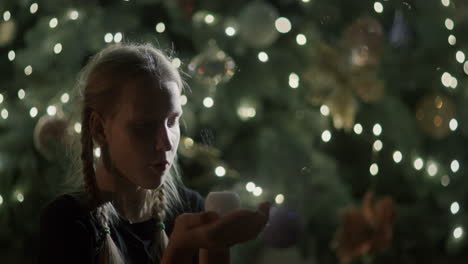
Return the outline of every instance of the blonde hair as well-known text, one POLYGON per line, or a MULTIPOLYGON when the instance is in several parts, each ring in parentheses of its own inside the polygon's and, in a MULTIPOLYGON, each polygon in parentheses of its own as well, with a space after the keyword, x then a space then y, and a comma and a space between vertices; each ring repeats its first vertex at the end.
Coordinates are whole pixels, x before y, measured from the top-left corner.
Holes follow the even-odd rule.
MULTIPOLYGON (((82 100, 81 121, 82 125, 81 138, 81 158, 83 181, 83 185, 96 216, 105 232, 103 242, 98 258, 98 263, 114 264, 119 263, 125 263, 125 257, 113 241, 109 231, 110 225, 119 221, 119 217, 112 203, 107 201, 101 201, 96 179, 93 154, 94 144, 90 129, 90 118, 93 111, 103 115, 113 115, 116 110, 114 106, 120 98, 123 84, 133 79, 150 77, 161 82, 167 80, 176 81, 181 93, 185 85, 177 69, 171 64, 171 60, 162 52, 149 44, 134 44, 126 43, 124 44, 110 45, 102 50, 93 57, 83 69, 78 80, 78 86, 81 93, 82 100)), ((177 167, 176 157, 168 176, 160 187, 155 190, 149 190, 145 198, 153 202, 152 214, 157 221, 162 223, 170 210, 181 203, 177 187, 181 184, 179 171, 177 167)), ((152 254, 155 259, 160 259, 167 245, 168 239, 166 233, 162 228, 157 228, 152 254)))

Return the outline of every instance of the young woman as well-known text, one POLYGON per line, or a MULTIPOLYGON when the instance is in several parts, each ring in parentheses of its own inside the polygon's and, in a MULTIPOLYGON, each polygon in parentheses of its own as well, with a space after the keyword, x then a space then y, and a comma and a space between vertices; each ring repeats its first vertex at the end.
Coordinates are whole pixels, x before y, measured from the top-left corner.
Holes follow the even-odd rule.
POLYGON ((255 238, 267 222, 269 205, 263 202, 257 211, 238 210, 221 217, 213 212, 204 212, 203 200, 198 193, 183 187, 178 175, 177 164, 177 150, 180 138, 179 120, 182 114, 180 98, 184 86, 179 73, 162 52, 150 45, 120 44, 107 47, 93 57, 83 71, 79 82, 83 99, 82 106, 81 156, 83 181, 83 190, 60 196, 45 207, 42 214, 40 235, 41 239, 39 263, 165 263, 229 263, 229 247, 255 238), (102 150, 99 160, 94 160, 93 151, 97 146, 102 150))

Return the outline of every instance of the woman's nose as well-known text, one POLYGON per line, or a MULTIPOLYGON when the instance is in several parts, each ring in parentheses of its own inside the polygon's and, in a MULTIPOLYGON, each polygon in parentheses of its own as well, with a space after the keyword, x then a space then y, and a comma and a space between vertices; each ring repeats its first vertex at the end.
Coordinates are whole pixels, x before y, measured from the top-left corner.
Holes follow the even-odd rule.
POLYGON ((162 125, 158 130, 156 138, 156 150, 161 151, 168 151, 172 149, 172 144, 169 137, 169 128, 168 128, 164 125, 162 125))

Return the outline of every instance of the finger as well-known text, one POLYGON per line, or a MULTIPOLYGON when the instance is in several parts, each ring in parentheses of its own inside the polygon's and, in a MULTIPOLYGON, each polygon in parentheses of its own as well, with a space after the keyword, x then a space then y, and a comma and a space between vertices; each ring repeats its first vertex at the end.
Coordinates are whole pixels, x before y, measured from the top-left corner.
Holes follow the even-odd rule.
POLYGON ((202 212, 200 213, 186 213, 181 215, 177 217, 179 222, 180 221, 184 222, 184 226, 187 228, 192 228, 208 223, 210 223, 216 220, 220 216, 215 212, 202 212))

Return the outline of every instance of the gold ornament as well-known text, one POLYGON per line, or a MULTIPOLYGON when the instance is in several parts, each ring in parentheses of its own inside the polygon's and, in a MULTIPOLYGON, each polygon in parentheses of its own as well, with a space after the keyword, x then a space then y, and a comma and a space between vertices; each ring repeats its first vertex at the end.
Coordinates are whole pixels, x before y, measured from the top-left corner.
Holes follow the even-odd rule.
POLYGON ((430 136, 436 139, 440 139, 445 137, 449 134, 450 130, 449 124, 450 120, 455 117, 455 106, 449 97, 439 93, 435 93, 426 96, 421 99, 417 106, 416 111, 416 118, 421 129, 430 136))

